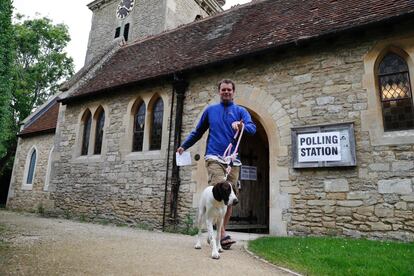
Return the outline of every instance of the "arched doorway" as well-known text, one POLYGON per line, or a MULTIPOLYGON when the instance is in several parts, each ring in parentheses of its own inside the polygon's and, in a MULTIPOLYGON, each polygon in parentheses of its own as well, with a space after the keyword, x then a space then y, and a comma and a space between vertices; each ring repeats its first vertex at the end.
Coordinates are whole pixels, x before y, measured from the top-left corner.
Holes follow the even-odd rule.
POLYGON ((252 136, 246 134, 243 137, 239 149, 239 154, 243 165, 241 168, 240 178, 241 190, 239 196, 239 204, 233 208, 233 212, 227 229, 246 232, 261 233, 269 233, 269 144, 266 132, 263 126, 255 117, 253 112, 249 110, 253 120, 257 128, 256 134, 252 136))

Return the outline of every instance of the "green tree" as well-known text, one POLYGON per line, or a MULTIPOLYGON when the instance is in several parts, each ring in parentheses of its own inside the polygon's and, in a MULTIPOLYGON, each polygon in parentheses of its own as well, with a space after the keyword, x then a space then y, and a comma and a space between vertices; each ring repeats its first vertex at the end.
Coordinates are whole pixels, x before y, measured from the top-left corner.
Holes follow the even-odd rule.
POLYGON ((0 177, 8 168, 10 171, 12 161, 15 154, 17 143, 17 135, 20 123, 37 107, 43 103, 52 95, 57 93, 61 84, 73 74, 73 62, 72 58, 68 57, 64 49, 70 40, 67 26, 63 24, 53 24, 51 20, 47 18, 27 19, 18 14, 12 28, 13 35, 11 40, 14 45, 15 51, 12 64, 9 69, 12 75, 11 92, 11 96, 8 103, 11 108, 11 116, 8 122, 10 127, 6 130, 12 138, 6 141, 2 141, 2 145, 6 150, 0 157, 0 177))
POLYGON ((46 18, 23 20, 22 16, 18 15, 14 28, 16 44, 15 73, 15 85, 13 91, 13 102, 12 107, 19 122, 25 118, 32 112, 34 108, 45 102, 49 97, 57 92, 63 80, 64 80, 73 74, 73 62, 72 58, 68 57, 64 50, 70 40, 68 30, 66 25, 62 24, 53 25, 50 19, 46 18))
POLYGON ((12 12, 12 5, 11 0, 0 1, 0 131, 0 154, 0 158, 5 156, 7 152, 7 145, 14 135, 9 131, 3 131, 6 130, 10 130, 14 124, 12 118, 12 112, 10 104, 12 97, 12 78, 13 74, 11 69, 13 62, 13 56, 14 52, 13 41, 12 12))

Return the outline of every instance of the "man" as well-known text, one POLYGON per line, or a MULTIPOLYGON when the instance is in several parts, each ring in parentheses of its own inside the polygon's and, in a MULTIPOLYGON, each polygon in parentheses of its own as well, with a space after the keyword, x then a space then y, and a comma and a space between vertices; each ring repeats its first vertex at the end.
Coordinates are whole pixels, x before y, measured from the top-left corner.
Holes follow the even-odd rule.
MULTIPOLYGON (((224 79, 218 83, 218 90, 220 98, 220 103, 208 106, 194 130, 190 134, 181 146, 177 149, 177 153, 181 155, 186 150, 196 143, 200 139, 207 129, 209 129, 205 159, 208 173, 209 185, 214 185, 225 180, 225 177, 227 165, 222 156, 230 142, 232 142, 234 136, 237 130, 241 130, 243 123, 245 127, 244 132, 253 135, 256 131, 256 127, 246 109, 233 103, 235 88, 234 82, 228 79, 224 79)), ((230 218, 232 211, 232 207, 228 206, 224 219, 221 231, 221 244, 224 249, 229 249, 231 245, 236 242, 227 235, 225 230, 230 218)), ((239 160, 235 160, 230 173, 227 178, 237 190, 237 185, 241 163, 239 160)))

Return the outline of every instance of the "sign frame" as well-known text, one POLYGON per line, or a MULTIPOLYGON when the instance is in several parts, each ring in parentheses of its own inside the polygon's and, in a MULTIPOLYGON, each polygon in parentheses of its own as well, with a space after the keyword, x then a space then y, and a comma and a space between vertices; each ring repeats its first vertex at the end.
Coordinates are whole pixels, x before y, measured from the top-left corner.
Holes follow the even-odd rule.
POLYGON ((297 127, 291 128, 292 150, 292 162, 293 168, 305 168, 328 167, 351 167, 357 165, 356 158, 356 152, 354 126, 354 122, 344 123, 330 124, 318 125, 302 127, 297 127), (299 162, 298 157, 298 135, 303 134, 325 133, 326 132, 340 132, 341 136, 345 138, 341 142, 341 146, 345 152, 345 156, 341 158, 341 161, 323 161, 303 162, 299 162), (342 146, 343 142, 345 146, 342 146))
POLYGON ((245 181, 258 181, 257 176, 257 166, 252 166, 242 165, 240 168, 240 175, 239 179, 245 181), (247 174, 247 179, 246 176, 246 172, 247 174), (251 177, 254 176, 254 178, 251 177))

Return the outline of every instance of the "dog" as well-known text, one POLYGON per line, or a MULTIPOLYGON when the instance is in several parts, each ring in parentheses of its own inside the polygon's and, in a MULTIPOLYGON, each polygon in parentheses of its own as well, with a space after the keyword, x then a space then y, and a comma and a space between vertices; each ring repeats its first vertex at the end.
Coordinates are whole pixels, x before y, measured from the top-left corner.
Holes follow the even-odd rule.
POLYGON ((205 188, 201 195, 201 199, 199 204, 198 217, 198 233, 196 243, 194 247, 196 249, 201 249, 201 242, 200 240, 203 223, 206 224, 208 232, 208 240, 212 248, 212 253, 211 257, 214 259, 220 259, 220 252, 223 252, 220 241, 220 230, 222 226, 224 217, 227 210, 227 206, 236 205, 238 200, 231 183, 227 181, 224 181, 212 186, 205 188), (216 236, 214 240, 213 225, 216 224, 216 236))

